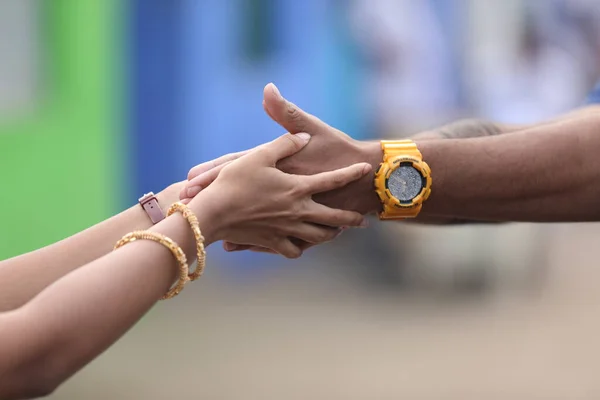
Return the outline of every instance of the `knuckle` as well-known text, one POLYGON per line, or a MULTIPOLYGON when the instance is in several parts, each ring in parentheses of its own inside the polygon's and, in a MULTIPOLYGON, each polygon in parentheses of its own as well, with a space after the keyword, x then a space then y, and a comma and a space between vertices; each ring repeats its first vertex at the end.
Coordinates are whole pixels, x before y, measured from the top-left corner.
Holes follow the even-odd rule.
POLYGON ((296 216, 298 221, 308 221, 314 219, 314 214, 310 208, 305 206, 301 206, 292 211, 294 212, 296 216))
POLYGON ((352 179, 353 181, 359 179, 363 176, 363 171, 365 170, 365 166, 363 165, 359 165, 355 167, 352 174, 352 179))
POLYGON ((303 203, 304 202, 295 202, 291 205, 289 213, 288 218, 294 221, 301 221, 306 213, 306 208, 303 203))
POLYGON ((297 259, 301 257, 302 253, 302 252, 300 249, 296 248, 292 249, 291 249, 287 252, 286 257, 290 259, 297 259))
POLYGON ((264 147, 256 150, 255 154, 254 154, 257 159, 263 161, 272 158, 274 153, 273 152, 270 146, 266 146, 264 147))
POLYGON ((341 186, 344 185, 347 179, 347 178, 346 174, 336 174, 333 178, 333 185, 337 186, 341 186))
POLYGON ((293 135, 289 133, 288 132, 285 136, 284 134, 284 138, 290 142, 295 150, 299 150, 303 147, 302 146, 299 140, 293 135))
POLYGON ((353 213, 349 215, 348 220, 348 225, 353 226, 358 226, 362 223, 363 217, 363 216, 357 213, 353 213))
POLYGON ((273 153, 272 147, 270 146, 266 146, 256 151, 256 155, 259 157, 270 157, 273 153))
POLYGON ((309 182, 305 179, 297 179, 294 183, 291 192, 291 196, 296 197, 303 196, 311 191, 311 186, 309 182))
POLYGON ((199 175, 199 168, 197 167, 192 167, 194 168, 190 169, 187 175, 187 180, 190 181, 195 178, 195 177, 199 175))
POLYGON ((322 230, 315 236, 317 236, 317 240, 320 244, 321 243, 327 242, 332 240, 333 236, 331 232, 327 230, 322 230))
POLYGON ((337 226, 344 225, 344 214, 341 210, 336 210, 330 214, 330 222, 332 226, 337 226))
POLYGON ((239 158, 243 155, 243 152, 239 152, 235 153, 231 153, 225 156, 223 160, 223 162, 226 162, 233 161, 239 158))
POLYGON ((294 104, 290 102, 287 102, 286 107, 286 113, 288 121, 292 122, 297 130, 304 130, 305 125, 302 114, 298 107, 294 104))
POLYGON ((233 179, 231 178, 237 177, 238 173, 237 171, 237 167, 233 165, 229 165, 218 171, 213 172, 215 173, 208 175, 206 181, 211 182, 215 180, 220 177, 228 179, 233 179))
POLYGON ((273 235, 273 239, 271 239, 275 242, 280 238, 284 238, 288 236, 292 231, 288 225, 278 225, 271 228, 272 230, 271 234, 273 235))

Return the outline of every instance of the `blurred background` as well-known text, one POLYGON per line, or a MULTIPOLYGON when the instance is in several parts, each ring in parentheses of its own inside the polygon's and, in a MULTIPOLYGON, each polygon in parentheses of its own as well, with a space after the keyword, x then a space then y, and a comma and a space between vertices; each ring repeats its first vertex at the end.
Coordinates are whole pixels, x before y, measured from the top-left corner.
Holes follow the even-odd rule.
MULTIPOLYGON (((283 133, 262 111, 262 87, 273 80, 288 99, 359 140, 407 136, 460 118, 475 117, 502 122, 526 123, 543 120, 582 105, 600 75, 600 8, 594 0, 48 0, 0 0, 0 165, 1 197, 0 260, 55 242, 134 204, 139 196, 185 178, 190 166, 223 154, 255 146, 283 133)), ((217 245, 210 249, 206 277, 174 301, 158 305, 118 343, 60 388, 52 399, 197 399, 311 398, 320 399, 598 399, 600 313, 598 224, 426 227, 372 222, 370 229, 347 232, 337 242, 310 251, 296 262, 253 253, 225 254, 217 245)))

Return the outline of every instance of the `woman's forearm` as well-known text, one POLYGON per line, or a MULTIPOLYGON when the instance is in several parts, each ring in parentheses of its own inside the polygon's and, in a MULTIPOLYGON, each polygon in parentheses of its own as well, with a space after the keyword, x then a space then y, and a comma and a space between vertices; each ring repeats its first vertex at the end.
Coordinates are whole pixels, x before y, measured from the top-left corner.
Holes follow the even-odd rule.
MULTIPOLYGON (((140 205, 136 205, 111 218, 88 229, 49 246, 11 259, 0 262, 0 312, 16 309, 26 303, 46 287, 70 272, 110 252, 116 241, 131 230, 151 228, 152 223, 140 205)), ((178 195, 183 183, 179 183, 170 186, 156 195, 165 212, 167 207, 178 200, 178 195)))
MULTIPOLYGON (((177 264, 169 250, 159 244, 149 241, 135 241, 84 266, 53 283, 27 304, 19 309, 0 317, 0 398, 10 397, 12 393, 23 393, 22 389, 30 384, 34 395, 46 394, 110 346, 143 316, 169 288, 176 278, 177 264)), ((154 226, 151 230, 161 233, 171 238, 181 246, 190 261, 195 260, 195 241, 188 224, 180 215, 174 215, 154 226)), ((198 215, 208 245, 212 240, 213 232, 209 229, 214 223, 210 218, 210 213, 198 215)))
MULTIPOLYGON (((104 350, 128 330, 167 290, 174 280, 177 270, 174 258, 168 249, 152 241, 136 240, 69 273, 51 284, 21 308, 0 314, 0 398, 20 398, 38 396, 51 392, 62 382, 104 350)), ((205 247, 217 240, 227 240, 267 249, 292 258, 300 257, 303 250, 289 238, 299 238, 313 244, 326 242, 335 238, 343 227, 364 226, 364 218, 360 213, 326 207, 315 202, 312 197, 319 193, 339 189, 364 177, 372 168, 366 163, 358 163, 331 171, 308 176, 285 174, 275 167, 278 161, 298 153, 310 141, 310 134, 300 133, 296 135, 286 134, 227 166, 211 184, 190 201, 188 207, 197 217, 202 232, 193 231, 184 217, 178 213, 153 226, 150 230, 166 235, 182 247, 190 264, 196 257, 196 238, 203 234, 205 247)))

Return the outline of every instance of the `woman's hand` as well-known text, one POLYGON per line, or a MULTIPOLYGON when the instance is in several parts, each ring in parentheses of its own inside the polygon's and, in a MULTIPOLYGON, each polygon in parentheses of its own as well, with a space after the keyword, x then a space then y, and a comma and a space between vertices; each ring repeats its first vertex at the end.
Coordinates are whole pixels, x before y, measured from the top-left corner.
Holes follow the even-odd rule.
POLYGON ((299 257, 303 250, 296 239, 312 244, 327 242, 336 237, 344 226, 365 226, 364 216, 356 212, 333 209, 315 202, 311 197, 316 194, 340 188, 363 177, 371 171, 371 164, 359 163, 345 168, 309 176, 302 176, 286 174, 276 168, 277 162, 300 151, 310 141, 310 134, 300 133, 295 135, 287 134, 233 161, 227 161, 219 167, 209 170, 214 176, 205 176, 209 185, 190 201, 189 205, 197 214, 210 210, 217 225, 213 230, 213 240, 224 240, 241 245, 260 246, 291 258, 299 257))

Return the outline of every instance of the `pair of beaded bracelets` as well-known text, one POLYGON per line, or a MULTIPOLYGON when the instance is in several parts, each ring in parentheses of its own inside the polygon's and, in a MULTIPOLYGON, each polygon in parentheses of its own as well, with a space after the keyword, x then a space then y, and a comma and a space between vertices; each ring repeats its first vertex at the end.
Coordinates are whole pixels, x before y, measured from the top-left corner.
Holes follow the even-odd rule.
MULTIPOLYGON (((166 236, 156 232, 148 231, 134 231, 126 235, 117 242, 114 248, 115 250, 129 243, 139 240, 150 240, 165 246, 173 255, 177 261, 179 273, 178 281, 166 294, 162 296, 161 300, 171 299, 180 293, 188 282, 198 279, 204 271, 206 255, 204 245, 204 238, 201 233, 198 220, 194 213, 183 203, 177 202, 172 205, 167 212, 167 217, 179 211, 188 222, 193 232, 196 241, 197 255, 197 265, 194 271, 190 272, 186 256, 184 252, 176 242, 166 236)), ((150 218, 154 221, 154 218, 150 218)))

